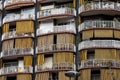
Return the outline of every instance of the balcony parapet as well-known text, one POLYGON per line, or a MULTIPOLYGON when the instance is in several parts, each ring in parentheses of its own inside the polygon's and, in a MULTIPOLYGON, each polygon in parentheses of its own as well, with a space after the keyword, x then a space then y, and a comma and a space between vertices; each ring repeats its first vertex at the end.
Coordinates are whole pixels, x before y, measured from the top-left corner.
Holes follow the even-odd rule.
POLYGON ((35 0, 14 0, 16 1, 10 0, 6 0, 4 3, 4 8, 8 9, 11 8, 9 9, 13 8, 25 6, 30 5, 35 3, 35 0))
POLYGON ((24 73, 32 73, 32 69, 34 69, 30 66, 28 67, 21 67, 15 66, 11 66, 9 67, 5 67, 1 68, 0 72, 1 74, 0 75, 8 75, 11 74, 9 75, 13 74, 24 73))
POLYGON ((12 48, 14 49, 5 50, 1 52, 1 56, 2 58, 7 57, 11 57, 20 56, 29 55, 33 55, 33 48, 23 48, 17 49, 19 48, 12 48))
POLYGON ((32 33, 16 33, 16 31, 10 31, 12 32, 4 33, 2 36, 2 41, 5 40, 13 38, 17 38, 30 37, 34 37, 34 34, 32 33))
POLYGON ((37 29, 37 36, 42 35, 56 33, 64 33, 64 32, 76 34, 75 25, 71 24, 67 24, 69 25, 64 25, 51 27, 51 30, 46 31, 42 29, 37 29))
POLYGON ((81 61, 81 62, 78 66, 79 69, 92 68, 120 68, 120 61, 118 60, 114 60, 110 59, 112 60, 106 59, 101 60, 103 59, 100 60, 96 59, 88 59, 90 60, 85 60, 81 61))
POLYGON ((93 48, 115 48, 119 49, 120 47, 120 41, 114 40, 85 40, 87 41, 82 41, 79 45, 79 50, 93 48))
POLYGON ((50 9, 42 10, 37 13, 37 18, 40 19, 51 17, 60 16, 75 16, 75 9, 74 8, 70 8, 66 7, 64 8, 56 8, 50 9))
POLYGON ((28 20, 34 20, 35 18, 34 14, 30 14, 24 13, 25 14, 20 13, 22 14, 12 14, 4 17, 3 21, 3 25, 5 23, 17 21, 28 20))
POLYGON ((120 22, 114 21, 101 21, 97 20, 95 21, 91 21, 83 22, 83 23, 79 25, 79 32, 84 30, 93 29, 120 29, 120 22))
POLYGON ((46 66, 45 64, 37 65, 36 66, 35 71, 38 72, 49 71, 62 70, 73 70, 74 68, 74 64, 72 63, 66 62, 64 63, 53 63, 52 66, 46 66))
POLYGON ((76 51, 75 47, 76 48, 74 44, 67 43, 63 44, 61 43, 59 44, 55 44, 45 45, 41 47, 37 47, 36 49, 38 50, 36 50, 38 54, 40 53, 44 53, 53 52, 66 51, 75 52, 76 51))
MULTIPOLYGON (((115 2, 117 3, 113 2, 107 2, 109 1, 105 2, 92 2, 88 3, 85 5, 81 5, 79 9, 79 14, 82 14, 80 13, 94 10, 98 11, 103 10, 107 10, 105 11, 111 10, 120 11, 120 3, 118 2, 119 3, 115 2)), ((111 14, 110 12, 109 14, 111 14)))

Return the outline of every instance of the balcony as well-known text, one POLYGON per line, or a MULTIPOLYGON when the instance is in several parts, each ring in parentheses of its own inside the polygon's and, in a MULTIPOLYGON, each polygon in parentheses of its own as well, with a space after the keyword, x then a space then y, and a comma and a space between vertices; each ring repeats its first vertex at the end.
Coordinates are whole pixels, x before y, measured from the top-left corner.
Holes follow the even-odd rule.
POLYGON ((31 66, 27 67, 21 67, 15 66, 11 66, 9 67, 5 67, 1 68, 0 73, 1 71, 1 75, 9 75, 10 73, 10 75, 14 74, 23 73, 32 73, 32 67, 31 66))
POLYGON ((83 23, 79 25, 79 32, 84 30, 93 29, 120 29, 120 22, 114 21, 101 21, 97 20, 95 21, 91 21, 83 22, 83 23))
POLYGON ((44 53, 57 52, 65 52, 63 51, 71 52, 75 52, 75 48, 76 48, 74 44, 66 43, 64 44, 57 44, 45 45, 41 47, 37 47, 36 49, 38 50, 36 50, 38 54, 40 53, 44 53))
POLYGON ((34 34, 32 33, 16 33, 16 31, 10 31, 12 32, 4 33, 2 36, 2 42, 4 40, 16 38, 23 38, 26 37, 24 38, 29 37, 34 37, 34 34))
POLYGON ((11 14, 4 17, 3 22, 3 23, 7 23, 16 21, 29 20, 34 20, 34 14, 29 14, 25 13, 23 14, 11 14))
POLYGON ((45 66, 45 64, 40 65, 36 65, 35 71, 37 72, 50 71, 54 71, 58 70, 56 71, 61 70, 73 70, 74 68, 74 64, 72 63, 67 62, 63 63, 53 63, 52 66, 45 66))
POLYGON ((55 2, 62 2, 73 1, 71 0, 38 0, 38 2, 42 3, 55 2))
POLYGON ((68 24, 66 25, 55 26, 53 27, 54 26, 50 27, 49 25, 50 29, 51 30, 46 30, 48 31, 41 29, 37 29, 37 36, 49 34, 62 33, 69 33, 76 34, 75 25, 73 24, 68 24))
POLYGON ((102 59, 104 60, 91 59, 93 60, 84 60, 80 63, 78 67, 79 69, 90 68, 120 68, 120 61, 116 60, 108 60, 102 59))
POLYGON ((95 15, 100 14, 113 15, 120 15, 120 3, 110 2, 89 2, 91 3, 87 3, 86 5, 81 5, 79 9, 79 14, 82 16, 95 15))
POLYGON ((19 57, 27 55, 33 55, 33 48, 22 48, 18 49, 16 48, 12 48, 14 49, 5 50, 1 52, 1 57, 4 58, 8 58, 6 59, 11 58, 19 57))
POLYGON ((14 9, 19 8, 25 6, 29 6, 34 5, 35 1, 36 0, 14 0, 16 1, 12 0, 5 0, 4 4, 4 8, 7 10, 10 9, 14 9))
POLYGON ((85 49, 96 48, 115 48, 120 49, 120 41, 114 40, 87 40, 89 41, 84 41, 79 44, 79 50, 85 49))
POLYGON ((40 21, 45 19, 49 19, 54 18, 52 19, 57 18, 70 17, 74 17, 75 15, 75 9, 71 8, 64 7, 66 8, 56 8, 50 9, 42 10, 37 13, 37 17, 39 20, 40 21))

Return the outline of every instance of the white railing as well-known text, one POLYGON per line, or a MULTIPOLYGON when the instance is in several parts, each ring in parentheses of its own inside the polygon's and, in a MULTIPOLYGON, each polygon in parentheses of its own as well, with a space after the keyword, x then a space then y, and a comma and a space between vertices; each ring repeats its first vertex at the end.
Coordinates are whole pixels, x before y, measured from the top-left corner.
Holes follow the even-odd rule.
POLYGON ((5 0, 4 5, 4 7, 16 4, 17 6, 20 2, 20 4, 23 3, 28 3, 35 2, 35 0, 5 0))
POLYGON ((81 62, 78 66, 79 69, 85 68, 89 68, 102 67, 107 67, 110 68, 108 67, 120 68, 120 61, 118 60, 110 60, 104 59, 100 60, 96 59, 91 59, 89 60, 85 60, 81 61, 81 62))
POLYGON ((112 40, 88 40, 81 42, 79 45, 79 50, 80 50, 88 48, 120 48, 120 41, 112 40))
POLYGON ((71 8, 70 8, 64 7, 66 8, 56 8, 50 9, 42 10, 37 13, 37 18, 41 18, 49 16, 58 15, 65 15, 63 14, 74 15, 75 17, 75 9, 71 8))
POLYGON ((32 33, 19 33, 19 34, 15 32, 17 31, 10 31, 12 32, 4 33, 2 36, 2 40, 3 40, 11 38, 22 37, 34 37, 34 34, 32 33))
POLYGON ((53 62, 52 67, 46 67, 45 64, 40 65, 36 65, 35 71, 38 72, 42 71, 55 70, 64 70, 62 69, 73 70, 74 68, 74 64, 73 63, 65 62, 63 63, 54 63, 53 62))
POLYGON ((76 33, 75 26, 74 24, 69 24, 67 25, 55 26, 52 28, 51 29, 51 30, 46 31, 42 29, 38 28, 40 29, 37 29, 37 35, 41 35, 50 33, 54 33, 67 32, 74 33, 75 34, 76 33))
POLYGON ((83 23, 79 25, 79 31, 80 31, 88 29, 99 28, 111 28, 120 29, 120 22, 114 21, 101 21, 98 20, 94 21, 89 21, 83 22, 83 23))
POLYGON ((105 2, 92 2, 88 3, 85 5, 80 6, 79 11, 79 13, 86 11, 93 10, 102 10, 100 9, 107 10, 116 10, 120 11, 120 3, 118 2, 119 3, 111 2, 107 2, 109 1, 105 2))
POLYGON ((31 66, 27 67, 21 67, 15 66, 11 66, 9 67, 5 67, 1 68, 0 73, 1 71, 1 75, 8 74, 21 73, 32 73, 32 69, 33 69, 31 66))
POLYGON ((76 48, 74 44, 67 43, 61 44, 63 43, 59 44, 55 44, 45 45, 41 47, 38 47, 36 48, 37 50, 36 49, 37 53, 51 52, 54 51, 71 51, 75 52, 75 48, 76 48))
POLYGON ((34 20, 34 16, 35 18, 34 14, 29 14, 25 13, 23 14, 12 14, 4 17, 3 22, 3 23, 15 21, 20 20, 27 20, 25 19, 30 20, 34 20))
POLYGON ((22 48, 18 49, 16 48, 12 48, 14 49, 5 50, 1 52, 1 57, 13 56, 17 56, 18 54, 18 56, 23 55, 32 55, 33 53, 33 48, 22 48))

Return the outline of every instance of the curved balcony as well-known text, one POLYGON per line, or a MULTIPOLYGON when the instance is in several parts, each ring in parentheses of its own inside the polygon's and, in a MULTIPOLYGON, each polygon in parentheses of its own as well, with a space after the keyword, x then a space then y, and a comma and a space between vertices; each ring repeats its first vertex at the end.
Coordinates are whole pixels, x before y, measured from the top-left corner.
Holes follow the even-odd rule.
POLYGON ((120 61, 116 60, 107 60, 105 59, 101 60, 94 59, 90 60, 84 60, 80 63, 78 67, 79 69, 92 68, 120 68, 120 61))
POLYGON ((120 49, 120 41, 112 40, 87 40, 89 41, 84 41, 79 44, 79 50, 85 49, 96 48, 116 48, 120 49))
POLYGON ((74 64, 72 63, 67 62, 63 63, 53 63, 52 66, 48 66, 50 65, 46 66, 45 64, 40 65, 36 65, 35 71, 38 72, 50 71, 54 71, 58 70, 56 71, 61 70, 73 70, 74 68, 74 64))
POLYGON ((79 14, 82 16, 94 15, 99 14, 113 15, 120 15, 120 3, 110 2, 91 2, 89 3, 88 3, 85 5, 80 6, 79 10, 79 14))
POLYGON ((26 37, 24 38, 29 37, 34 37, 34 34, 32 33, 16 33, 16 31, 10 31, 12 32, 4 33, 2 36, 2 41, 15 38, 23 38, 26 37))
POLYGON ((23 14, 11 14, 4 17, 3 22, 3 23, 7 23, 16 21, 29 20, 34 20, 34 16, 35 18, 34 14, 29 14, 25 13, 23 14))
POLYGON ((71 24, 66 25, 56 26, 52 27, 54 26, 50 27, 49 25, 50 29, 50 30, 37 29, 37 36, 50 34, 61 33, 69 33, 76 34, 75 25, 71 24))
POLYGON ((25 6, 29 6, 34 5, 35 1, 36 0, 14 0, 16 1, 12 0, 6 0, 4 3, 4 7, 6 10, 10 9, 14 9, 19 8, 25 6))
POLYGON ((67 43, 69 44, 66 43, 64 44, 57 44, 45 45, 41 47, 37 47, 36 49, 38 50, 36 50, 38 54, 40 53, 44 53, 57 52, 65 52, 63 51, 71 52, 75 52, 75 48, 76 48, 74 44, 67 43))
POLYGON ((37 13, 37 17, 39 20, 40 21, 53 18, 53 19, 56 18, 70 17, 74 17, 75 15, 75 9, 71 8, 64 7, 66 8, 56 8, 50 9, 42 10, 37 13))
POLYGON ((21 67, 15 66, 11 66, 9 67, 5 67, 1 68, 0 73, 1 71, 1 75, 9 75, 23 73, 32 73, 32 69, 33 69, 31 66, 27 67, 21 67))
POLYGON ((1 52, 1 57, 4 58, 8 58, 6 59, 11 58, 19 57, 27 55, 33 55, 33 48, 22 48, 18 49, 16 48, 12 48, 14 49, 5 50, 1 52))
POLYGON ((101 21, 97 20, 95 21, 91 21, 83 22, 83 23, 79 25, 79 32, 84 30, 95 29, 120 29, 120 22, 114 21, 101 21))

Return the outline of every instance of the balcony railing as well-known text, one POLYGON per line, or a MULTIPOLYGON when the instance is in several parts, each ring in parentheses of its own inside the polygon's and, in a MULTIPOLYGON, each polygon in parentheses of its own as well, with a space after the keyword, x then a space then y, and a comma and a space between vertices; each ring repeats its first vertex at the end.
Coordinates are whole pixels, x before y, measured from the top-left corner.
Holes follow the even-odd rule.
POLYGON ((37 47, 37 51, 36 49, 37 53, 44 53, 47 52, 45 53, 50 52, 63 51, 70 51, 75 52, 75 48, 76 48, 74 44, 67 43, 63 44, 56 44, 46 45, 41 47, 37 47))
POLYGON ((75 9, 71 8, 64 7, 66 8, 56 8, 50 9, 42 10, 37 13, 37 18, 51 17, 53 16, 60 15, 64 15, 62 16, 67 15, 71 15, 75 16, 75 9))
POLYGON ((9 57, 14 56, 12 57, 17 56, 28 55, 32 55, 33 53, 33 48, 22 48, 18 49, 14 48, 13 49, 7 50, 1 52, 1 57, 7 57, 11 56, 9 57))
POLYGON ((3 22, 4 23, 11 22, 19 20, 34 20, 34 14, 29 14, 26 13, 22 14, 12 14, 4 17, 3 22))
POLYGON ((10 39, 11 38, 24 37, 34 37, 34 34, 32 33, 19 33, 19 34, 15 32, 17 31, 10 31, 12 32, 4 33, 2 36, 2 40, 10 39))
POLYGON ((112 28, 116 29, 120 29, 120 22, 114 21, 86 21, 88 22, 83 22, 83 23, 79 25, 79 31, 86 30, 86 29, 90 29, 103 28, 109 28, 110 30, 110 28, 114 29, 112 28))
POLYGON ((44 64, 40 65, 36 65, 36 69, 34 70, 37 72, 45 71, 56 70, 73 70, 74 68, 74 64, 72 63, 66 62, 64 63, 54 63, 53 62, 52 67, 46 67, 44 64))
POLYGON ((79 13, 91 10, 115 10, 120 11, 120 3, 110 2, 90 2, 92 3, 88 3, 85 5, 80 6, 79 11, 79 13))
POLYGON ((64 25, 51 27, 51 30, 46 31, 42 29, 41 31, 41 29, 37 29, 37 35, 41 35, 53 33, 59 33, 63 32, 61 33, 65 32, 74 33, 75 34, 76 33, 75 26, 76 25, 71 24, 67 24, 69 25, 64 25))
POLYGON ((27 67, 20 67, 16 66, 12 66, 10 67, 5 67, 1 68, 0 73, 1 71, 1 75, 7 74, 11 74, 22 73, 32 73, 32 67, 31 66, 27 67))
POLYGON ((89 60, 85 60, 81 61, 81 63, 79 65, 79 69, 86 68, 99 68, 97 67, 104 68, 110 68, 111 67, 116 68, 120 68, 120 61, 116 60, 105 60, 107 59, 99 60, 95 59, 91 59, 89 60))
POLYGON ((34 0, 14 0, 16 1, 12 0, 6 0, 4 3, 4 7, 15 5, 17 5, 18 8, 18 4, 25 4, 34 3, 36 1, 34 0))
POLYGON ((85 49, 88 48, 120 48, 120 41, 112 40, 86 40, 88 41, 84 41, 79 44, 79 50, 85 49))

